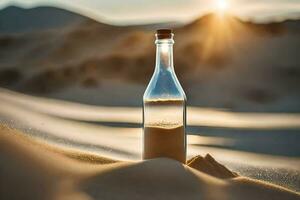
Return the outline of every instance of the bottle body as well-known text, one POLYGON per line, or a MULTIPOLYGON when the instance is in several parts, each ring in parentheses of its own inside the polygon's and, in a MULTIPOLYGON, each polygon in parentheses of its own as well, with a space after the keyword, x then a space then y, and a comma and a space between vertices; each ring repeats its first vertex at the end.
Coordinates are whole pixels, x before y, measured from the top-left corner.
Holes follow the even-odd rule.
POLYGON ((174 42, 172 38, 156 39, 157 50, 156 57, 156 64, 154 73, 144 94, 143 101, 143 159, 148 159, 161 157, 165 157, 177 160, 185 164, 186 158, 186 98, 183 90, 175 74, 173 64, 173 56, 172 47, 174 42))
POLYGON ((179 161, 185 164, 186 158, 186 147, 185 124, 185 102, 180 100, 166 99, 165 100, 151 101, 144 101, 144 119, 145 123, 144 127, 143 146, 143 158, 148 159, 161 157, 165 157, 174 159, 179 161), (157 120, 147 119, 157 117, 157 120))

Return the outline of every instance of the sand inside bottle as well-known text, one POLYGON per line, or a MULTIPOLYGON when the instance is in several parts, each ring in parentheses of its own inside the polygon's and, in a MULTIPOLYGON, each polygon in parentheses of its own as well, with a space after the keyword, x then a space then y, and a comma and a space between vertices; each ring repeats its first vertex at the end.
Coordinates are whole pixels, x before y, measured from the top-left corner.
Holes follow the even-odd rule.
POLYGON ((167 101, 151 101, 145 102, 145 106, 144 110, 145 114, 145 118, 150 117, 155 119, 156 123, 145 123, 144 127, 143 150, 143 159, 149 159, 153 158, 164 157, 174 159, 185 164, 186 158, 185 131, 184 122, 185 118, 184 114, 185 110, 183 101, 173 101, 175 100, 167 101))

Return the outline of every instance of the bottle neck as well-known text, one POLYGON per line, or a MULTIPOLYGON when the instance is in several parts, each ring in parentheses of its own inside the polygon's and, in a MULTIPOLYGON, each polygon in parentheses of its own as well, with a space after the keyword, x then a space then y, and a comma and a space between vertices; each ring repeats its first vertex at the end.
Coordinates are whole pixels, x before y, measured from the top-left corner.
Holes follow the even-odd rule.
POLYGON ((158 72, 162 72, 167 70, 170 71, 170 70, 173 71, 174 70, 173 63, 173 48, 174 40, 172 39, 157 39, 155 43, 156 43, 156 64, 155 71, 158 72))

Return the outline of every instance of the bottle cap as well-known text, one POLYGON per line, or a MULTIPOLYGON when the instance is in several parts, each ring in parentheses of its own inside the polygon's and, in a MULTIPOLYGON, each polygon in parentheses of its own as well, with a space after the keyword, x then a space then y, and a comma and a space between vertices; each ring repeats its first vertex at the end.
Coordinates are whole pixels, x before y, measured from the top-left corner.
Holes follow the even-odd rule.
POLYGON ((170 29, 158 29, 156 32, 157 39, 171 39, 173 35, 172 30, 170 29))

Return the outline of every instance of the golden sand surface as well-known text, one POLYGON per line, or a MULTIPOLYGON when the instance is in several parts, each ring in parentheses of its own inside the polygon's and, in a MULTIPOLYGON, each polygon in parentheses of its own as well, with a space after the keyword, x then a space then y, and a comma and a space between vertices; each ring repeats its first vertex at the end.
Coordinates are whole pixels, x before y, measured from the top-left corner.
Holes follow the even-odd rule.
POLYGON ((59 149, 32 139, 15 130, 0 125, 0 199, 21 200, 41 200, 45 199, 66 200, 70 199, 74 200, 119 199, 199 199, 207 200, 234 199, 267 199, 282 200, 289 199, 293 200, 300 199, 300 194, 276 185, 239 176, 220 164, 209 155, 204 157, 200 156, 195 157, 188 161, 186 165, 171 159, 162 158, 136 162, 118 161, 83 152, 76 152, 59 149))
POLYGON ((161 157, 171 158, 178 161, 182 163, 186 163, 186 152, 185 135, 185 131, 183 126, 174 127, 168 128, 164 127, 146 126, 144 129, 144 137, 143 142, 144 146, 143 157, 145 159, 149 159, 161 157))

